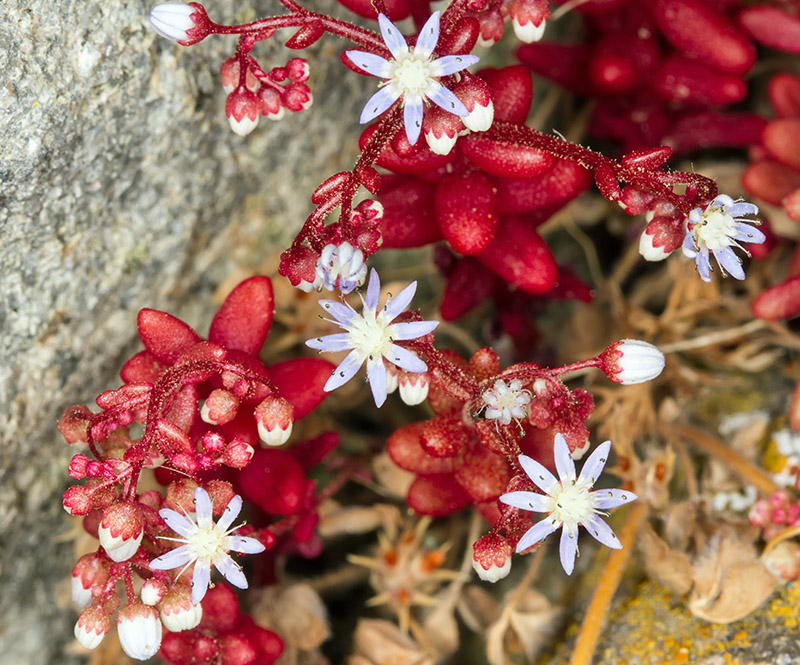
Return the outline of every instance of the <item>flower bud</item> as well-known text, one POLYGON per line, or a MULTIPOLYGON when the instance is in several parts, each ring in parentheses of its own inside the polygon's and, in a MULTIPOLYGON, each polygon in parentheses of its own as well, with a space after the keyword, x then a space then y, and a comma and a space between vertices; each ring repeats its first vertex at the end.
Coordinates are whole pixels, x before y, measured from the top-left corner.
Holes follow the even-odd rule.
POLYGON ((223 452, 222 459, 223 464, 232 468, 242 469, 249 464, 254 454, 254 449, 251 445, 240 439, 234 439, 228 445, 223 452))
POLYGON ((167 589, 165 583, 155 578, 151 578, 143 584, 140 594, 140 598, 145 605, 154 606, 161 602, 167 592, 167 589))
POLYGON ((258 124, 260 109, 260 101, 257 95, 243 86, 240 86, 229 94, 226 101, 225 112, 230 124, 232 130, 237 134, 241 136, 245 136, 253 131, 258 124))
POLYGON ((146 660, 154 656, 160 647, 162 634, 162 625, 155 609, 141 603, 131 603, 121 610, 117 616, 117 631, 123 651, 131 658, 138 660, 146 660))
POLYGON ((257 406, 254 412, 257 422, 259 436, 262 442, 268 446, 279 446, 286 442, 291 435, 293 424, 293 407, 288 401, 278 395, 270 395, 257 406))
POLYGON ((110 630, 110 622, 109 615, 99 608, 93 607, 89 607, 82 612, 75 626, 74 634, 79 643, 86 649, 93 649, 97 647, 110 630))
POLYGON ((440 155, 448 155, 456 144, 459 131, 463 128, 461 118, 445 111, 438 107, 432 107, 424 116, 422 130, 428 146, 433 153, 440 155))
POLYGON ((78 560, 73 568, 71 582, 71 593, 73 602, 80 607, 84 608, 89 606, 93 600, 92 591, 93 587, 104 585, 108 581, 110 565, 107 560, 97 553, 90 553, 84 555, 78 560))
POLYGON ((410 406, 417 405, 423 402, 427 398, 430 382, 428 372, 415 373, 409 372, 401 372, 398 378, 398 383, 400 396, 403 402, 410 406))
POLYGON ((83 454, 74 455, 70 462, 68 472, 72 478, 79 479, 86 477, 87 473, 87 466, 91 461, 89 457, 83 454))
POLYGON ((201 408, 200 414, 203 421, 212 425, 222 425, 226 424, 235 418, 239 405, 239 399, 232 393, 226 390, 220 389, 216 389, 211 392, 201 408))
POLYGON ((601 363, 600 367, 612 382, 628 385, 646 382, 658 377, 664 369, 665 363, 664 354, 656 347, 649 343, 638 340, 625 339, 612 344, 600 355, 601 363))
POLYGON ((493 583, 507 576, 510 571, 512 550, 506 539, 494 533, 490 533, 477 540, 473 545, 473 554, 472 565, 479 578, 493 583))
POLYGON ((520 41, 527 44, 540 41, 544 33, 547 21, 550 16, 549 6, 547 0, 512 0, 509 10, 515 34, 520 41))
POLYGON ((63 499, 63 506, 66 512, 71 515, 87 515, 93 506, 93 501, 91 493, 83 486, 77 485, 67 489, 64 494, 63 499))
POLYGON ((198 3, 187 4, 178 2, 168 2, 156 6, 150 13, 150 22, 153 29, 160 35, 165 38, 185 46, 196 44, 209 34, 209 21, 205 9, 198 3))
POLYGON ((367 268, 362 250, 353 247, 349 242, 345 241, 340 244, 329 244, 324 247, 315 268, 316 276, 315 282, 329 291, 333 291, 338 287, 342 294, 346 294, 363 285, 367 275, 367 268))
POLYGON ((165 595, 159 607, 162 624, 171 632, 178 632, 192 629, 199 625, 202 618, 202 606, 192 604, 191 595, 191 587, 184 584, 175 584, 165 595))
POLYGON ((121 501, 111 505, 103 511, 103 516, 98 531, 98 537, 101 545, 112 560, 116 562, 126 561, 136 553, 142 540, 144 532, 143 518, 140 510, 134 503, 121 501))

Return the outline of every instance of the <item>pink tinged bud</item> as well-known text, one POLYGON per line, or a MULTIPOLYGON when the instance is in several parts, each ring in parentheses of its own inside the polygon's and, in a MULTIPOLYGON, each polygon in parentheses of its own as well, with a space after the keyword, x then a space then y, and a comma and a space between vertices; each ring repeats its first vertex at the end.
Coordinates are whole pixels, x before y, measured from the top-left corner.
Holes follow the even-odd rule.
POLYGON ((101 610, 95 607, 89 607, 82 612, 75 626, 74 634, 79 643, 86 649, 93 649, 97 647, 110 630, 110 620, 108 614, 101 610))
POLYGON ((516 17, 512 17, 512 24, 514 32, 518 39, 524 43, 528 44, 540 41, 544 34, 547 22, 544 19, 539 25, 535 25, 532 21, 522 23, 520 18, 516 17))
POLYGON ((401 399, 406 405, 413 406, 422 403, 427 397, 430 383, 428 373, 424 372, 420 373, 402 372, 397 379, 401 399))
POLYGON ((141 602, 149 606, 154 606, 161 602, 167 592, 166 584, 162 581, 154 578, 151 578, 143 584, 140 594, 141 602))
POLYGON ((293 424, 293 407, 288 401, 279 396, 271 395, 264 399, 256 408, 254 412, 258 427, 259 436, 262 442, 268 446, 279 446, 285 443, 291 435, 293 424))
POLYGON ((423 119, 423 132, 427 145, 433 153, 440 155, 448 155, 455 145, 458 137, 458 133, 462 127, 461 119, 453 114, 444 111, 438 107, 432 107, 425 115, 423 119))
POLYGON ((138 660, 146 660, 154 656, 160 647, 162 634, 162 625, 155 609, 140 603, 133 603, 128 605, 120 611, 117 617, 117 631, 123 651, 131 658, 138 660))
POLYGON ((138 550, 144 534, 144 527, 142 515, 140 510, 134 503, 121 501, 106 507, 98 531, 98 537, 101 545, 112 560, 116 562, 121 562, 130 559, 138 550))
POLYGON ((627 339, 612 343, 601 355, 601 368, 613 382, 628 385, 646 382, 656 378, 662 373, 665 365, 665 358, 663 353, 656 347, 644 341, 627 339))
POLYGON ((165 595, 159 607, 161 620, 164 626, 171 632, 178 632, 192 629, 198 626, 203 616, 201 604, 193 605, 191 599, 191 587, 183 584, 175 584, 165 595))
POLYGON ((800 576, 800 544, 790 541, 781 541, 762 556, 762 561, 768 569, 777 577, 786 581, 792 581, 797 580, 800 576))
POLYGON ((72 598, 73 602, 80 607, 88 607, 92 600, 92 587, 102 587, 108 580, 110 566, 107 560, 97 553, 89 553, 81 557, 73 567, 71 584, 72 598))
POLYGON ((399 386, 399 376, 402 371, 393 364, 391 363, 384 362, 384 366, 386 370, 387 386, 387 395, 391 394, 397 390, 399 386))
POLYGON ((244 441, 235 438, 226 448, 222 457, 223 464, 232 468, 242 469, 249 464, 254 454, 254 448, 249 444, 244 441))
POLYGON ((223 425, 228 423, 235 418, 239 405, 239 399, 229 391, 221 389, 216 389, 211 392, 201 408, 201 419, 205 422, 214 425, 223 425))
POLYGON ((493 583, 507 576, 511 568, 512 548, 506 539, 494 533, 490 533, 482 537, 473 544, 473 552, 472 566, 480 579, 493 583))
POLYGON ((82 454, 78 454, 73 457, 70 462, 68 472, 71 477, 76 479, 80 479, 87 476, 87 466, 91 461, 89 457, 82 454))
POLYGON ((661 261, 667 258, 674 250, 667 251, 665 246, 655 246, 655 237, 648 227, 640 236, 639 247, 639 251, 643 258, 648 261, 655 262, 661 261))
POLYGON ((63 507, 68 514, 82 516, 88 514, 93 506, 93 500, 92 495, 87 488, 80 486, 73 486, 66 490, 63 497, 63 507))
POLYGON ((160 35, 165 38, 188 46, 199 42, 209 34, 208 18, 203 7, 196 3, 187 4, 176 2, 168 2, 156 6, 150 13, 150 22, 153 29, 160 35))
POLYGON ((286 65, 287 76, 293 83, 302 83, 309 79, 310 71, 310 67, 308 62, 302 58, 296 57, 289 60, 286 65))
POLYGON ((663 216, 653 216, 649 221, 648 225, 640 237, 639 250, 641 255, 648 261, 662 261, 681 245, 685 234, 683 221, 663 216))
POLYGON ((226 103, 225 112, 230 124, 232 130, 237 134, 241 136, 245 136, 253 131, 258 123, 261 103, 259 97, 254 93, 243 86, 239 86, 238 88, 229 94, 226 103))

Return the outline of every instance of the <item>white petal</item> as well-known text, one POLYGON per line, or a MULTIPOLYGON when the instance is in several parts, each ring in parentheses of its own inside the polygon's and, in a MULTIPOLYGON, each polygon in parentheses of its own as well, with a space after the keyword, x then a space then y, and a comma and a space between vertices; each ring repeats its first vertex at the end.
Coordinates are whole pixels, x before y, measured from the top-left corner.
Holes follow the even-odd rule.
POLYGON ((415 54, 423 55, 425 57, 430 57, 435 49, 438 42, 440 29, 440 12, 436 10, 429 18, 424 25, 418 36, 414 50, 415 54))
POLYGON ((578 536, 577 528, 573 531, 564 528, 560 539, 559 552, 561 563, 563 568, 568 575, 571 575, 574 569, 575 559, 577 554, 578 536))
POLYGON ((449 55, 440 58, 431 63, 433 72, 436 77, 446 76, 460 71, 478 62, 480 58, 470 55, 449 55))
POLYGON ((169 570, 183 566, 192 561, 192 557, 187 546, 182 546, 168 552, 165 554, 153 560, 150 564, 151 568, 157 570, 169 570))
POLYGON ((348 50, 346 54, 350 61, 363 70, 376 77, 383 78, 387 78, 389 69, 389 63, 385 58, 371 53, 355 50, 348 50))
POLYGON ((202 562, 198 561, 195 565, 192 582, 192 604, 197 605, 203 599, 208 589, 210 582, 210 564, 206 561, 202 562))
POLYGON ((434 88, 427 93, 428 98, 443 109, 460 117, 464 117, 468 115, 467 109, 461 101, 448 89, 440 84, 437 84, 434 88))
POLYGON ((392 298, 386 303, 385 308, 388 321, 392 321, 404 311, 409 305, 415 294, 418 282, 414 281, 399 292, 396 296, 392 298))
POLYGON ((372 394, 377 407, 381 407, 385 401, 388 393, 387 388, 387 379, 385 366, 381 358, 376 358, 368 362, 367 367, 367 373, 372 394))
POLYGON ((428 366, 414 353, 393 343, 389 348, 388 353, 385 353, 383 357, 393 364, 407 371, 415 373, 425 372, 428 366))
POLYGON ((233 521, 240 513, 242 506, 242 497, 236 494, 233 499, 228 503, 222 515, 219 519, 216 526, 216 530, 222 533, 227 532, 233 521))
POLYGON ((502 494, 499 499, 502 503, 524 510, 539 512, 550 512, 552 505, 552 499, 544 495, 532 492, 517 491, 502 494))
POLYGON ((386 45, 395 59, 404 53, 408 51, 408 46, 404 37, 398 28, 383 14, 379 14, 378 19, 381 32, 384 41, 386 45))
POLYGON ((212 510, 212 502, 207 492, 203 488, 199 487, 195 489, 195 509, 197 524, 200 529, 213 529, 212 510))
POLYGON ((350 352, 334 371, 330 378, 327 381, 323 389, 327 392, 334 390, 348 382, 358 371, 363 363, 363 359, 360 353, 354 350, 350 352))
POLYGON ((608 510, 625 504, 637 499, 638 497, 632 492, 620 489, 601 489, 591 493, 594 500, 594 507, 599 510, 608 510))
POLYGON ((226 538, 225 545, 226 548, 232 551, 245 554, 257 554, 264 551, 265 547, 261 542, 254 538, 238 536, 233 536, 226 538))
POLYGON ((185 538, 196 531, 197 527, 191 520, 175 511, 168 509, 164 509, 158 512, 161 517, 173 531, 185 538))
POLYGON ((554 455, 556 467, 561 483, 563 484, 574 481, 576 477, 575 465, 570 454, 569 448, 563 435, 559 433, 555 435, 554 450, 554 455))
POLYGON ((579 477, 580 481, 590 487, 594 484, 601 474, 607 461, 611 445, 611 441, 605 441, 597 447, 585 462, 579 477))
POLYGON ((516 547, 516 552, 521 553, 542 540, 559 528, 561 523, 549 517, 548 517, 533 525, 523 536, 518 543, 516 547))
POLYGON ((394 104, 401 95, 393 86, 383 86, 370 98, 362 111, 360 118, 360 123, 364 124, 369 122, 381 114, 394 104))
POLYGON ((589 523, 584 525, 588 532, 597 540, 608 547, 614 549, 622 549, 622 545, 612 529, 601 519, 595 515, 589 523))
POLYGON ((558 480, 545 467, 535 460, 525 455, 519 455, 519 462, 528 476, 534 483, 537 487, 547 494, 552 495, 552 492, 559 484, 558 480))
POLYGON ((243 589, 248 588, 247 580, 242 570, 227 553, 214 557, 214 565, 226 579, 230 583, 238 588, 243 589))
POLYGON ((407 139, 411 145, 415 145, 419 137, 421 131, 423 115, 423 104, 421 100, 417 99, 413 100, 405 100, 404 113, 404 122, 407 139))

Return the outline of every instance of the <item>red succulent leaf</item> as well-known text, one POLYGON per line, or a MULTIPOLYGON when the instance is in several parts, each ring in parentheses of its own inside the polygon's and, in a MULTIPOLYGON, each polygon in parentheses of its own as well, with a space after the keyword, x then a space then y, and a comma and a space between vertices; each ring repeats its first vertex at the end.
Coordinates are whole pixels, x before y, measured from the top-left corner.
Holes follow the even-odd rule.
POLYGON ((186 349, 202 340, 193 329, 182 321, 166 312, 145 308, 140 311, 137 318, 138 334, 145 347, 156 360, 169 365, 173 364, 186 349))
POLYGON ((335 432, 324 432, 313 439, 294 445, 289 451, 291 455, 299 462, 305 471, 309 470, 318 463, 329 453, 339 445, 341 437, 339 433, 335 432))
POLYGON ((456 470, 454 476, 457 481, 470 497, 473 502, 479 502, 495 500, 503 493, 512 475, 511 470, 505 458, 491 451, 483 445, 474 445, 466 452, 463 462, 456 470))
POLYGON ((650 81, 655 92, 664 100, 670 102, 678 102, 684 105, 713 106, 724 106, 742 101, 746 97, 747 87, 741 75, 728 73, 703 65, 698 62, 679 55, 672 55, 665 59, 650 81))
POLYGON ((128 360, 123 366, 120 372, 120 375, 124 383, 154 383, 164 370, 166 366, 160 362, 148 351, 140 351, 128 360))
POLYGON ((530 178, 547 172, 557 164, 558 158, 551 153, 539 149, 504 141, 485 138, 479 133, 461 138, 459 143, 462 153, 473 163, 487 173, 508 178, 530 178))
POLYGON ((769 122, 763 132, 762 140, 765 147, 778 161, 800 172, 800 118, 783 118, 769 122))
POLYGON ((273 449, 257 449, 249 465, 238 473, 236 480, 240 493, 270 515, 292 515, 300 511, 306 490, 306 480, 303 467, 288 451, 273 449))
POLYGON ((537 222, 543 222, 563 206, 588 188, 592 181, 592 173, 576 162, 565 159, 556 159, 554 167, 542 175, 531 178, 505 178, 496 180, 498 209, 502 213, 520 213, 541 209, 542 214, 537 216, 537 222))
POLYGON ((738 19, 741 26, 758 42, 771 48, 794 54, 800 54, 800 18, 779 8, 764 5, 745 8, 739 15, 738 19))
POLYGON ((780 206, 786 196, 796 189, 800 187, 800 172, 773 161, 767 160, 749 165, 741 177, 743 185, 750 195, 758 197, 771 204, 780 206))
POLYGON ((453 513, 467 506, 470 502, 470 497, 450 474, 435 474, 433 475, 422 475, 416 478, 409 489, 407 500, 408 506, 417 513, 433 517, 442 517, 453 513))
POLYGON ((552 42, 539 42, 531 44, 522 45, 516 53, 521 62, 534 72, 556 83, 566 89, 579 95, 588 96, 591 92, 591 87, 588 82, 586 72, 587 64, 592 58, 592 48, 582 44, 564 44, 552 42))
POLYGON ((387 453, 394 463, 401 468, 414 473, 439 474, 452 472, 456 466, 457 460, 453 457, 437 457, 426 452, 421 443, 421 437, 427 423, 421 422, 408 425, 397 430, 392 434, 387 442, 387 453))
POLYGON ((780 73, 772 77, 768 84, 767 91, 770 102, 776 113, 780 117, 800 117, 800 76, 789 73, 780 73))
POLYGON ((379 198, 384 207, 384 215, 381 221, 381 232, 384 248, 395 249, 417 247, 436 242, 442 238, 441 231, 436 223, 433 211, 434 187, 418 179, 396 175, 384 176, 379 198))
POLYGON ((316 358, 299 358, 286 361, 270 366, 267 370, 268 376, 278 388, 281 396, 289 402, 294 408, 294 421, 300 420, 320 404, 328 394, 322 389, 335 368, 332 364, 324 360, 316 358))
MULTIPOLYGON (((360 16, 377 20, 377 13, 375 7, 370 0, 338 0, 339 3, 351 11, 360 16)), ((410 12, 410 4, 409 0, 385 0, 384 5, 390 19, 395 22, 406 18, 410 12)))
POLYGON ((238 350, 251 355, 258 355, 265 340, 272 322, 274 301, 271 281, 266 276, 255 276, 240 283, 229 294, 212 320, 208 337, 210 341, 226 348, 238 350))
POLYGON ((478 76, 486 81, 491 90, 494 102, 494 120, 522 124, 527 120, 533 96, 533 83, 530 73, 527 68, 521 65, 517 65, 498 69, 485 69, 478 72, 478 76))
POLYGON ((438 223, 444 237, 455 251, 467 255, 476 255, 485 250, 495 237, 498 224, 498 216, 495 189, 489 178, 479 172, 475 172, 463 177, 457 176, 444 180, 437 189, 435 200, 435 212, 438 223))
POLYGON ((465 258, 457 262, 455 269, 450 273, 440 307, 441 316, 446 321, 453 321, 459 318, 480 304, 490 296, 496 278, 488 269, 473 258, 465 258))
POLYGON ((753 301, 751 308, 752 314, 758 318, 770 321, 776 321, 792 317, 800 314, 800 275, 790 278, 779 284, 768 289, 762 293, 753 301))

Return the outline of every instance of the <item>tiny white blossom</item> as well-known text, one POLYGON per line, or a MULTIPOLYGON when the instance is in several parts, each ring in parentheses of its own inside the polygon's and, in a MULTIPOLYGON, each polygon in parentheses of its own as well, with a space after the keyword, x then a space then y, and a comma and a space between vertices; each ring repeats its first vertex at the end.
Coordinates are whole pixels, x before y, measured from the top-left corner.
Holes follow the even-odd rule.
POLYGON ((728 274, 738 280, 743 280, 745 275, 740 258, 734 253, 733 248, 738 248, 750 255, 740 242, 759 244, 765 242, 766 236, 752 224, 760 224, 758 220, 741 219, 742 215, 758 215, 758 207, 753 204, 741 201, 735 201, 727 195, 719 195, 703 210, 696 208, 690 213, 683 245, 683 252, 687 257, 695 259, 698 272, 702 280, 710 283, 710 273, 712 269, 709 259, 710 252, 714 255, 723 275, 728 274))
POLYGON ((484 414, 487 419, 497 420, 504 425, 509 425, 513 419, 524 419, 528 414, 527 404, 531 401, 531 395, 529 391, 522 389, 522 384, 520 380, 512 380, 509 384, 498 378, 492 388, 486 390, 481 394, 486 407, 484 414))
POLYGON ((512 19, 512 25, 514 32, 518 39, 524 43, 529 44, 540 41, 544 34, 547 24, 547 20, 542 20, 539 25, 534 25, 532 20, 522 23, 515 15, 512 19))
POLYGON ((510 492, 500 496, 500 501, 510 506, 529 511, 548 513, 547 517, 533 525, 518 542, 516 552, 523 552, 561 527, 562 531, 559 550, 562 567, 569 576, 573 571, 575 559, 578 553, 578 526, 582 525, 596 540, 613 549, 622 549, 621 543, 609 526, 599 517, 604 511, 632 501, 638 497, 630 491, 618 489, 591 490, 605 466, 611 446, 610 440, 600 444, 587 460, 578 476, 565 439, 562 434, 555 434, 554 457, 559 479, 538 462, 524 455, 519 455, 519 461, 528 477, 544 494, 525 491, 510 492))
POLYGON ((237 495, 230 502, 217 523, 213 522, 211 501, 207 491, 198 487, 195 491, 196 521, 187 515, 182 515, 170 509, 164 509, 158 512, 170 528, 178 534, 179 538, 162 538, 184 544, 151 561, 150 567, 159 570, 167 570, 184 566, 176 579, 194 562, 194 569, 192 583, 192 602, 197 605, 205 595, 210 583, 210 572, 213 564, 230 583, 241 589, 247 588, 248 584, 240 566, 228 555, 230 551, 251 554, 264 552, 265 546, 254 538, 232 535, 239 527, 229 528, 241 510, 243 500, 237 495))
POLYGON ((117 632, 123 651, 131 658, 137 660, 147 660, 153 657, 160 647, 162 636, 162 625, 155 608, 139 603, 134 603, 128 605, 120 611, 117 617, 117 632))
POLYGON ((192 40, 191 30, 196 29, 197 25, 192 17, 199 11, 195 6, 180 2, 166 2, 158 5, 152 9, 149 17, 152 28, 162 37, 180 43, 192 40))
POLYGON ((433 60, 432 56, 439 39, 439 11, 432 14, 421 30, 414 47, 409 47, 399 29, 383 14, 378 15, 380 29, 385 43, 392 56, 390 60, 369 52, 354 50, 346 51, 346 55, 355 65, 373 76, 386 79, 381 88, 367 103, 359 119, 362 124, 369 122, 387 110, 399 99, 403 99, 405 131, 410 144, 416 144, 421 130, 425 100, 430 100, 446 111, 462 117, 468 115, 467 109, 455 94, 441 84, 439 78, 456 73, 477 62, 480 58, 470 55, 449 55, 433 60))
POLYGON ((339 245, 329 244, 325 246, 315 267, 316 278, 314 284, 331 292, 338 288, 341 293, 347 294, 363 284, 367 275, 367 269, 362 250, 354 248, 349 242, 345 241, 339 245))
POLYGON ((426 372, 427 366, 415 353, 396 344, 396 341, 411 340, 427 335, 438 325, 438 321, 415 321, 392 323, 408 306, 416 290, 416 282, 412 283, 379 309, 380 282, 377 272, 372 269, 366 295, 363 299, 363 313, 359 314, 347 303, 321 299, 320 305, 334 317, 330 321, 346 331, 309 340, 305 344, 320 351, 331 352, 350 351, 325 384, 324 391, 329 392, 343 385, 351 379, 366 361, 367 374, 375 403, 379 407, 386 401, 388 382, 385 360, 409 372, 426 372))

